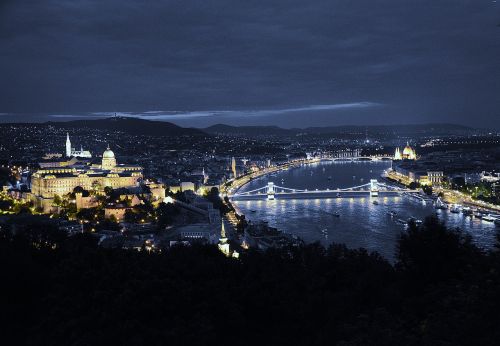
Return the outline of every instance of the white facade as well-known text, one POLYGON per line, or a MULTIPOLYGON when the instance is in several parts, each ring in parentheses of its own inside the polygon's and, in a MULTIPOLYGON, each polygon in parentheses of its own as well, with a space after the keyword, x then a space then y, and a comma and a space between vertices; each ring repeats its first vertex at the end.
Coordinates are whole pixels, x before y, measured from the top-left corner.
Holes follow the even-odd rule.
POLYGON ((75 157, 88 158, 92 158, 90 151, 83 150, 83 149, 82 146, 80 150, 74 150, 76 149, 71 147, 71 142, 69 137, 69 133, 67 133, 67 137, 66 141, 65 150, 66 157, 75 157))

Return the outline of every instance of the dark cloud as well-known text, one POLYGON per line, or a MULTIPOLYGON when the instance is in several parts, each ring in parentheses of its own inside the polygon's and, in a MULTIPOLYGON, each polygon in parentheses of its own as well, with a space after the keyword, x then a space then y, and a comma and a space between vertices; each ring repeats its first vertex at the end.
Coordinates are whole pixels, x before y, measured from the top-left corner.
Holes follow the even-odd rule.
MULTIPOLYGON (((393 0, 256 1, 248 0, 153 1, 129 0, 0 1, 0 112, 18 113, 72 113, 116 111, 143 112, 151 110, 217 111, 238 111, 302 108, 318 105, 330 105, 369 102, 383 106, 364 109, 336 109, 308 111, 253 117, 225 116, 224 122, 312 124, 448 121, 476 125, 483 123, 500 125, 500 31, 497 25, 500 19, 499 4, 489 0, 425 0, 412 2, 393 0)), ((221 121, 220 117, 199 119, 190 117, 177 122, 194 125, 221 121)))

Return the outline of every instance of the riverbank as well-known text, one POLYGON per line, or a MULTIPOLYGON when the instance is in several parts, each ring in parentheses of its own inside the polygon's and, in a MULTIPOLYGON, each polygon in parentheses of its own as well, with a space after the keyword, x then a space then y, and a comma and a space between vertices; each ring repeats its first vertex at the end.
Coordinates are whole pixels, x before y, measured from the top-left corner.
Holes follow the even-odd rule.
MULTIPOLYGON (((447 204, 458 204, 484 209, 491 212, 500 212, 500 206, 478 200, 473 199, 469 196, 462 193, 458 191, 449 189, 435 187, 433 191, 435 195, 442 194, 442 200, 447 204)), ((390 171, 383 177, 393 183, 407 187, 411 181, 406 177, 393 171, 390 171)))
POLYGON ((459 204, 466 205, 470 207, 475 207, 487 210, 493 212, 500 212, 500 206, 485 202, 472 199, 471 197, 464 194, 458 191, 448 189, 440 188, 435 190, 438 193, 442 193, 444 202, 448 204, 459 204))
MULTIPOLYGON (((407 220, 411 218, 423 220, 430 215, 438 214, 441 220, 453 228, 459 228, 472 235, 474 240, 482 247, 487 248, 494 242, 496 232, 494 224, 477 218, 469 218, 447 211, 436 210, 430 200, 423 200, 406 194, 397 196, 338 198, 334 195, 330 198, 313 198, 303 199, 297 198, 268 200, 267 198, 232 200, 232 202, 249 221, 267 220, 270 226, 298 236, 307 243, 319 242, 326 247, 333 242, 346 244, 350 248, 357 248, 361 247, 378 252, 388 259, 393 259, 397 240, 404 228, 396 219, 407 220), (391 218, 394 213, 397 217, 391 218)), ((319 164, 305 165, 292 170, 280 172, 269 181, 284 181, 283 186, 299 189, 320 190, 343 188, 368 182, 375 178, 382 180, 380 176, 390 168, 390 163, 331 163, 323 162, 319 164)), ((239 191, 253 190, 263 186, 268 181, 254 180, 239 191)))

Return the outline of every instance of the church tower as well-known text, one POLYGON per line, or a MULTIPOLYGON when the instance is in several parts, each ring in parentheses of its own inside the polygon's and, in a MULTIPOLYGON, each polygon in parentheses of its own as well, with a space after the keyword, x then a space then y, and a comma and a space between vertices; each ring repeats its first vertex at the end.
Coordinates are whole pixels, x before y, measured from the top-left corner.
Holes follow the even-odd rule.
POLYGON ((399 148, 397 147, 395 152, 394 159, 395 160, 402 160, 402 156, 399 148))
POLYGON ((231 169, 233 174, 234 179, 238 178, 237 177, 236 162, 236 161, 234 157, 232 157, 231 165, 231 169))
POLYGON ((71 145, 70 139, 69 137, 69 133, 67 133, 66 146, 66 157, 70 157, 71 155, 72 150, 71 145))

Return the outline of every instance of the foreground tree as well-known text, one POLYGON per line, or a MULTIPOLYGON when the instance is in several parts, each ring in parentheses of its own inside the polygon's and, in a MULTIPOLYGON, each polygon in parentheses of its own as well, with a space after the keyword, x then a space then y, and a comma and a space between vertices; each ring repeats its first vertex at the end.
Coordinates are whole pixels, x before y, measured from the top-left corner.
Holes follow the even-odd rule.
POLYGON ((290 248, 243 252, 239 260, 224 257, 214 246, 175 247, 156 253, 103 249, 96 246, 97 239, 84 233, 70 238, 59 238, 57 233, 34 224, 15 234, 4 227, 0 232, 0 261, 3 265, 2 276, 4 293, 0 298, 2 337, 6 344, 28 345, 84 345, 107 344, 132 345, 203 345, 220 344, 221 340, 230 340, 239 345, 271 344, 276 345, 496 345, 500 339, 498 327, 500 306, 500 262, 498 253, 481 251, 457 231, 449 230, 435 219, 428 219, 421 228, 414 225, 401 237, 396 264, 392 264, 377 254, 361 249, 354 250, 335 244, 326 249, 318 244, 290 248))

